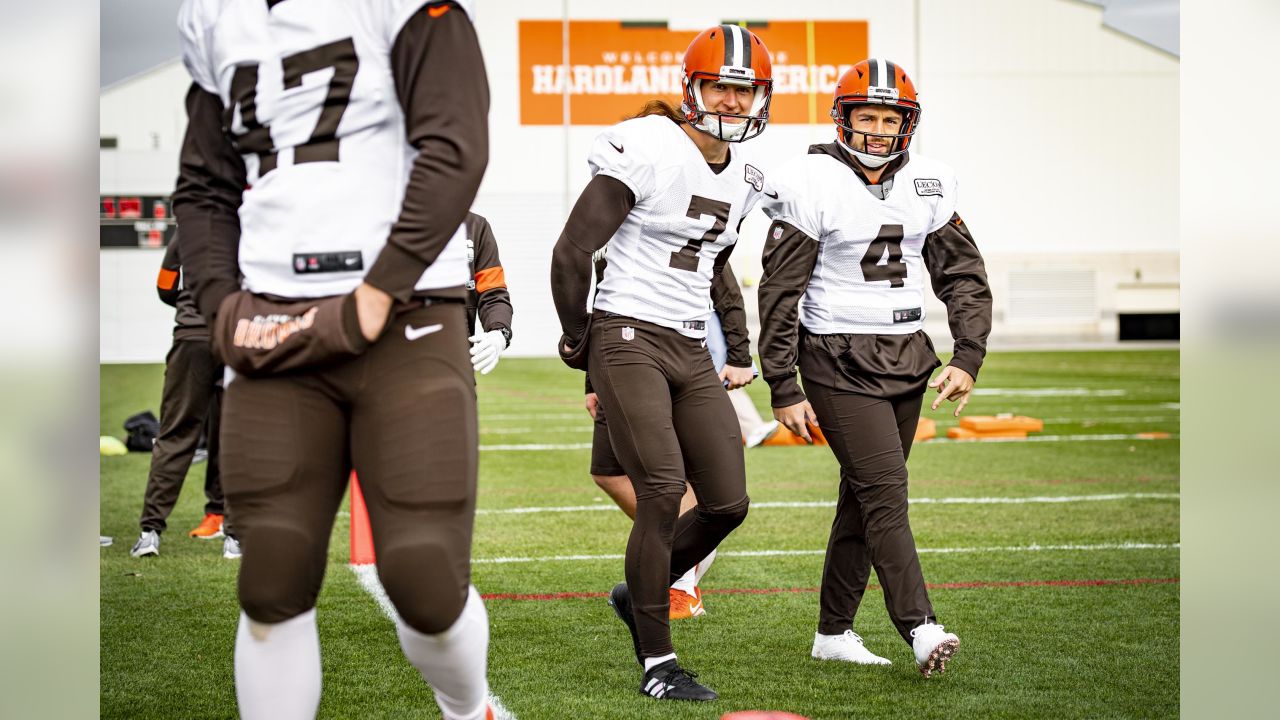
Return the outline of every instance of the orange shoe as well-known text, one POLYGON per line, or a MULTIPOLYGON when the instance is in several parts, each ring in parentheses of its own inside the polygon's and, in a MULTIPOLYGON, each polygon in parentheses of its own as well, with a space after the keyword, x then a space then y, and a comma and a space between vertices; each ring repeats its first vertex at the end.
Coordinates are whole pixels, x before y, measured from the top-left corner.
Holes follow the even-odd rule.
POLYGON ((673 620, 697 617, 705 614, 705 609, 703 605, 700 590, 695 587, 695 594, 691 595, 679 589, 671 588, 669 592, 670 603, 669 618, 673 620))
POLYGON ((223 529, 223 525, 224 515, 212 514, 207 514, 200 524, 189 532, 190 537, 206 540, 221 538, 224 536, 223 529))

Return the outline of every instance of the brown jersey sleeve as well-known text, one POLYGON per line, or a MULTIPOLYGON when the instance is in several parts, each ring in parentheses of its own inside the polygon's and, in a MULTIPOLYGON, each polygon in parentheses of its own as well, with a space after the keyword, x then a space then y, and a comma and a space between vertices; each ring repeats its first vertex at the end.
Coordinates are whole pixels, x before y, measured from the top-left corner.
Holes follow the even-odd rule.
POLYGON ((156 284, 157 292, 161 301, 172 307, 177 307, 178 298, 182 291, 181 278, 181 263, 178 246, 178 239, 176 235, 167 246, 162 261, 156 284))
POLYGON ((487 220, 473 213, 468 218, 469 229, 474 245, 474 278, 478 312, 481 326, 487 332, 501 328, 512 329, 513 310, 499 254, 497 241, 487 220))
POLYGON ((384 248, 364 280, 401 301, 408 300, 421 274, 433 263, 462 223, 475 196, 488 162, 488 127, 489 93, 484 65, 475 31, 464 11, 453 3, 424 5, 400 30, 391 52, 392 77, 405 118, 406 141, 417 150, 399 217, 392 227, 384 248))
POLYGON ((992 297, 982 256, 967 227, 958 214, 954 214, 948 223, 927 237, 923 250, 923 259, 930 275, 934 292, 947 308, 949 326, 954 339, 954 354, 949 363, 963 370, 976 378, 985 356, 987 340, 992 326, 992 297))
POLYGON ((612 177, 597 175, 588 184, 577 201, 553 250, 550 279, 553 298, 564 334, 571 346, 577 347, 583 338, 589 315, 586 307, 594 271, 592 256, 595 251, 606 245, 620 227, 635 204, 635 196, 625 184, 612 177))
POLYGON ((726 262, 722 266, 719 272, 714 274, 711 289, 711 297, 714 309, 720 320, 727 348, 726 364, 741 368, 752 367, 750 344, 743 299, 737 280, 730 265, 726 262))
POLYGON ((188 122, 180 152, 180 171, 172 201, 182 245, 182 263, 186 287, 194 296, 200 312, 211 327, 221 300, 239 290, 238 250, 240 235, 239 209, 247 177, 242 157, 222 129, 222 105, 219 98, 193 83, 185 100, 188 122))
POLYGON ((819 246, 817 241, 788 223, 776 221, 770 227, 763 254, 763 274, 758 294, 761 323, 759 350, 763 376, 771 389, 772 407, 784 407, 801 402, 806 398, 797 381, 796 372, 799 350, 799 301, 803 297, 818 256, 819 246))

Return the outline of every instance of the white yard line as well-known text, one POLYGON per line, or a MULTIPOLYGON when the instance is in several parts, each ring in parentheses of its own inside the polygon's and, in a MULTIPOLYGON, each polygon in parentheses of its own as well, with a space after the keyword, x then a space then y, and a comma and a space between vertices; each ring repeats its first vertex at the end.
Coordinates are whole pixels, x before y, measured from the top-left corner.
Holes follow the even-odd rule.
MULTIPOLYGON (((1176 493, 1114 493, 1103 494, 1064 496, 993 497, 926 497, 909 499, 910 504, 1019 504, 1066 503, 1139 499, 1175 500, 1181 497, 1176 493)), ((540 506, 477 510, 477 515, 498 515, 616 511, 614 504, 601 504, 593 505, 563 506, 540 506)), ((751 509, 786 508, 811 508, 834 507, 835 501, 766 501, 751 503, 751 509)))
MULTIPOLYGON (((394 623, 398 621, 398 613, 380 583, 375 566, 371 564, 349 565, 362 588, 375 600, 383 614, 389 618, 394 623)), ((495 720, 516 720, 516 716, 502 704, 500 699, 496 694, 489 692, 488 701, 494 712, 495 720)))
POLYGON ((1095 389, 1080 387, 1048 388, 983 388, 979 387, 971 391, 973 395, 995 396, 1042 397, 1115 397, 1127 395, 1127 390, 1121 389, 1095 389))
MULTIPOLYGON (((1180 549, 1180 543, 1127 543, 1080 544, 1036 544, 1017 546, 918 548, 917 552, 923 554, 1025 553, 1054 551, 1073 552, 1082 552, 1180 549)), ((473 558, 472 564, 502 564, 618 560, 625 558, 623 554, 601 554, 589 555, 579 555, 473 558)), ((825 549, 803 550, 719 551, 716 557, 761 557, 820 556, 825 554, 825 549)))

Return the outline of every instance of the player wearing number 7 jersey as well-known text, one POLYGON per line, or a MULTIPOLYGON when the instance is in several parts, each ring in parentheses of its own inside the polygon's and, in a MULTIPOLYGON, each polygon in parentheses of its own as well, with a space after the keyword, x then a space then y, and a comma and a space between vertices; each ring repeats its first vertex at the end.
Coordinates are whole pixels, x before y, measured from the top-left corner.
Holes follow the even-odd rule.
MULTIPOLYGON (((636 658, 645 670, 640 692, 659 699, 712 700, 717 696, 677 664, 668 623, 669 587, 743 521, 748 509, 742 443, 735 413, 705 346, 706 322, 712 312, 711 287, 735 244, 740 221, 757 204, 764 186, 764 173, 743 154, 741 143, 765 129, 772 86, 769 53, 758 37, 742 27, 724 25, 705 30, 692 41, 683 59, 684 102, 679 111, 655 100, 642 114, 600 133, 589 154, 592 178, 577 202, 554 249, 551 274, 554 298, 564 333, 560 350, 569 366, 587 370, 609 421, 609 438, 620 463, 634 486, 637 506, 625 561, 626 582, 614 588, 610 603, 631 632, 636 658), (587 307, 594 253, 609 244, 592 312, 587 307), (692 484, 698 505, 681 517, 678 509, 687 482, 692 484)), ((751 367, 727 367, 724 379, 731 390, 751 381, 751 367)))
POLYGON ((225 389, 222 456, 225 490, 244 544, 238 591, 242 611, 235 646, 235 683, 240 718, 294 720, 315 717, 321 694, 321 664, 315 605, 326 569, 332 528, 351 470, 359 472, 377 550, 377 574, 394 608, 402 652, 431 687, 446 720, 479 720, 486 716, 488 617, 469 576, 477 465, 476 407, 465 310, 468 270, 463 222, 487 165, 488 86, 468 1, 382 0, 186 0, 178 16, 183 60, 195 83, 187 96, 188 120, 174 205, 197 301, 213 328, 214 346, 234 372, 225 389))
POLYGON ((851 627, 872 566, 876 567, 890 617, 926 676, 942 669, 958 646, 958 638, 938 625, 927 593, 907 515, 907 462, 929 376, 940 363, 923 328, 926 267, 936 295, 945 302, 955 346, 950 364, 931 385, 940 391, 933 409, 945 398, 959 402, 955 415, 964 407, 983 359, 991 321, 991 297, 981 254, 956 210, 956 180, 951 168, 908 151, 921 114, 913 83, 899 66, 873 58, 854 65, 837 84, 831 115, 838 128, 836 142, 816 146, 772 175, 763 209, 773 220, 766 239, 759 303, 762 326, 759 345, 764 376, 770 386, 775 418, 806 439, 808 424, 816 420, 841 466, 839 497, 825 562, 820 597, 820 619, 812 656, 871 664, 888 663, 865 649, 851 627), (796 380, 797 364, 804 381, 803 392, 796 380))

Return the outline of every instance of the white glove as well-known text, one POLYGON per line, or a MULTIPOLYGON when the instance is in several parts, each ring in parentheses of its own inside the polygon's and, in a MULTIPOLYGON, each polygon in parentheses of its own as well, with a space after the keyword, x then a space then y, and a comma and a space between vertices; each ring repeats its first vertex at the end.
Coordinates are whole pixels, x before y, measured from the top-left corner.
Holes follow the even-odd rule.
POLYGON ((501 354, 507 347, 506 338, 500 330, 479 333, 469 338, 472 344, 470 352, 474 370, 483 375, 492 371, 498 363, 501 354))

